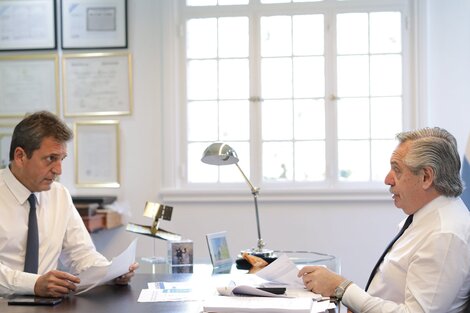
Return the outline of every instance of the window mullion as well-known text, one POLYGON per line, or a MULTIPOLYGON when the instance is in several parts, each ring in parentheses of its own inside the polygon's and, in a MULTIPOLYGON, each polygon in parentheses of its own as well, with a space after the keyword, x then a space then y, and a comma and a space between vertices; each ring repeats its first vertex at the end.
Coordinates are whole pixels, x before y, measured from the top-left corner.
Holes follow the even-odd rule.
POLYGON ((260 17, 256 10, 252 10, 253 14, 249 14, 250 26, 250 36, 249 34, 250 45, 250 108, 249 112, 250 116, 250 152, 251 166, 250 171, 254 184, 258 186, 262 183, 262 156, 261 109, 263 99, 261 97, 261 66, 260 35, 260 17))
POLYGON ((338 170, 337 121, 337 85, 336 56, 337 52, 336 45, 336 24, 335 13, 328 11, 325 14, 325 97, 325 112, 326 152, 326 180, 329 185, 337 183, 338 170))

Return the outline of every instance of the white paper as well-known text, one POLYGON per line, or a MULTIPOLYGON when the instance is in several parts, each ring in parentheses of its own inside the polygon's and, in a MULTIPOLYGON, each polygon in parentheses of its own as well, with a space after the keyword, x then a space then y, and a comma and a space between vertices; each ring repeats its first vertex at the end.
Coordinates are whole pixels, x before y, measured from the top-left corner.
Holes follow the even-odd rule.
POLYGON ((299 271, 296 265, 290 260, 286 254, 283 254, 274 261, 256 273, 256 275, 266 280, 293 286, 304 286, 302 279, 299 277, 297 275, 299 271))
POLYGON ((137 238, 130 243, 126 250, 119 255, 112 259, 111 263, 106 266, 93 266, 89 268, 83 272, 78 275, 81 281, 78 287, 76 295, 84 293, 93 288, 97 286, 105 283, 113 279, 129 272, 129 266, 135 262, 136 248, 137 238))
POLYGON ((313 303, 312 299, 306 298, 294 298, 262 297, 233 297, 219 296, 206 299, 203 303, 204 312, 235 312, 239 313, 244 312, 261 312, 265 313, 284 312, 311 313, 311 310, 313 303))

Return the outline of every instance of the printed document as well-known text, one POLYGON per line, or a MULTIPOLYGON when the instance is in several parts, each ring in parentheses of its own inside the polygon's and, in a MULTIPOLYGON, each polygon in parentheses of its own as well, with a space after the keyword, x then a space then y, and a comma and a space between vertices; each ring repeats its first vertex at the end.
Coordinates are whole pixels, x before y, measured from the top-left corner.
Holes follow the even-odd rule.
POLYGON ((113 279, 129 272, 129 266, 135 262, 136 249, 137 237, 131 243, 126 250, 119 255, 112 259, 109 265, 105 266, 93 266, 84 271, 77 276, 80 278, 80 283, 77 287, 78 292, 75 294, 78 295, 84 293, 99 285, 101 285, 113 279))

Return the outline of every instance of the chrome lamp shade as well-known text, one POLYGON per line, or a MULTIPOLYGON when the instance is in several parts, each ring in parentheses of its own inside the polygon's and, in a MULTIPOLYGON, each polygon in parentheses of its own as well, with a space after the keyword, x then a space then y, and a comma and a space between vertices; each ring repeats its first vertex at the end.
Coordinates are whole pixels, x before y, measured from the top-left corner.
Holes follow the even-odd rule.
POLYGON ((251 182, 242 170, 238 164, 239 159, 235 150, 228 145, 224 143, 217 142, 210 145, 206 148, 201 159, 202 162, 207 164, 214 165, 228 165, 235 164, 251 189, 251 192, 254 198, 255 210, 257 227, 258 237, 257 247, 255 248, 242 251, 251 254, 262 257, 270 257, 274 254, 272 250, 264 249, 265 244, 261 236, 259 217, 257 199, 259 192, 259 188, 253 186, 251 182))

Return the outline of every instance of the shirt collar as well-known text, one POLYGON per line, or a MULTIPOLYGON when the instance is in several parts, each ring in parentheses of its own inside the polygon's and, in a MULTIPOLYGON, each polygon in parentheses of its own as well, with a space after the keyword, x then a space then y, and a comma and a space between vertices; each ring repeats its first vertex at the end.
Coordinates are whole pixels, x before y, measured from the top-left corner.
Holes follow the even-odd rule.
MULTIPOLYGON (((28 199, 31 193, 31 191, 29 190, 14 176, 9 167, 6 167, 2 172, 4 179, 6 185, 13 195, 22 206, 28 199)), ((35 195, 36 200, 38 203, 38 194, 40 193, 34 193, 35 195)))
POLYGON ((449 197, 441 195, 431 201, 424 206, 420 209, 414 214, 414 221, 419 220, 423 218, 427 215, 436 210, 439 208, 446 206, 457 199, 453 197, 449 197))

